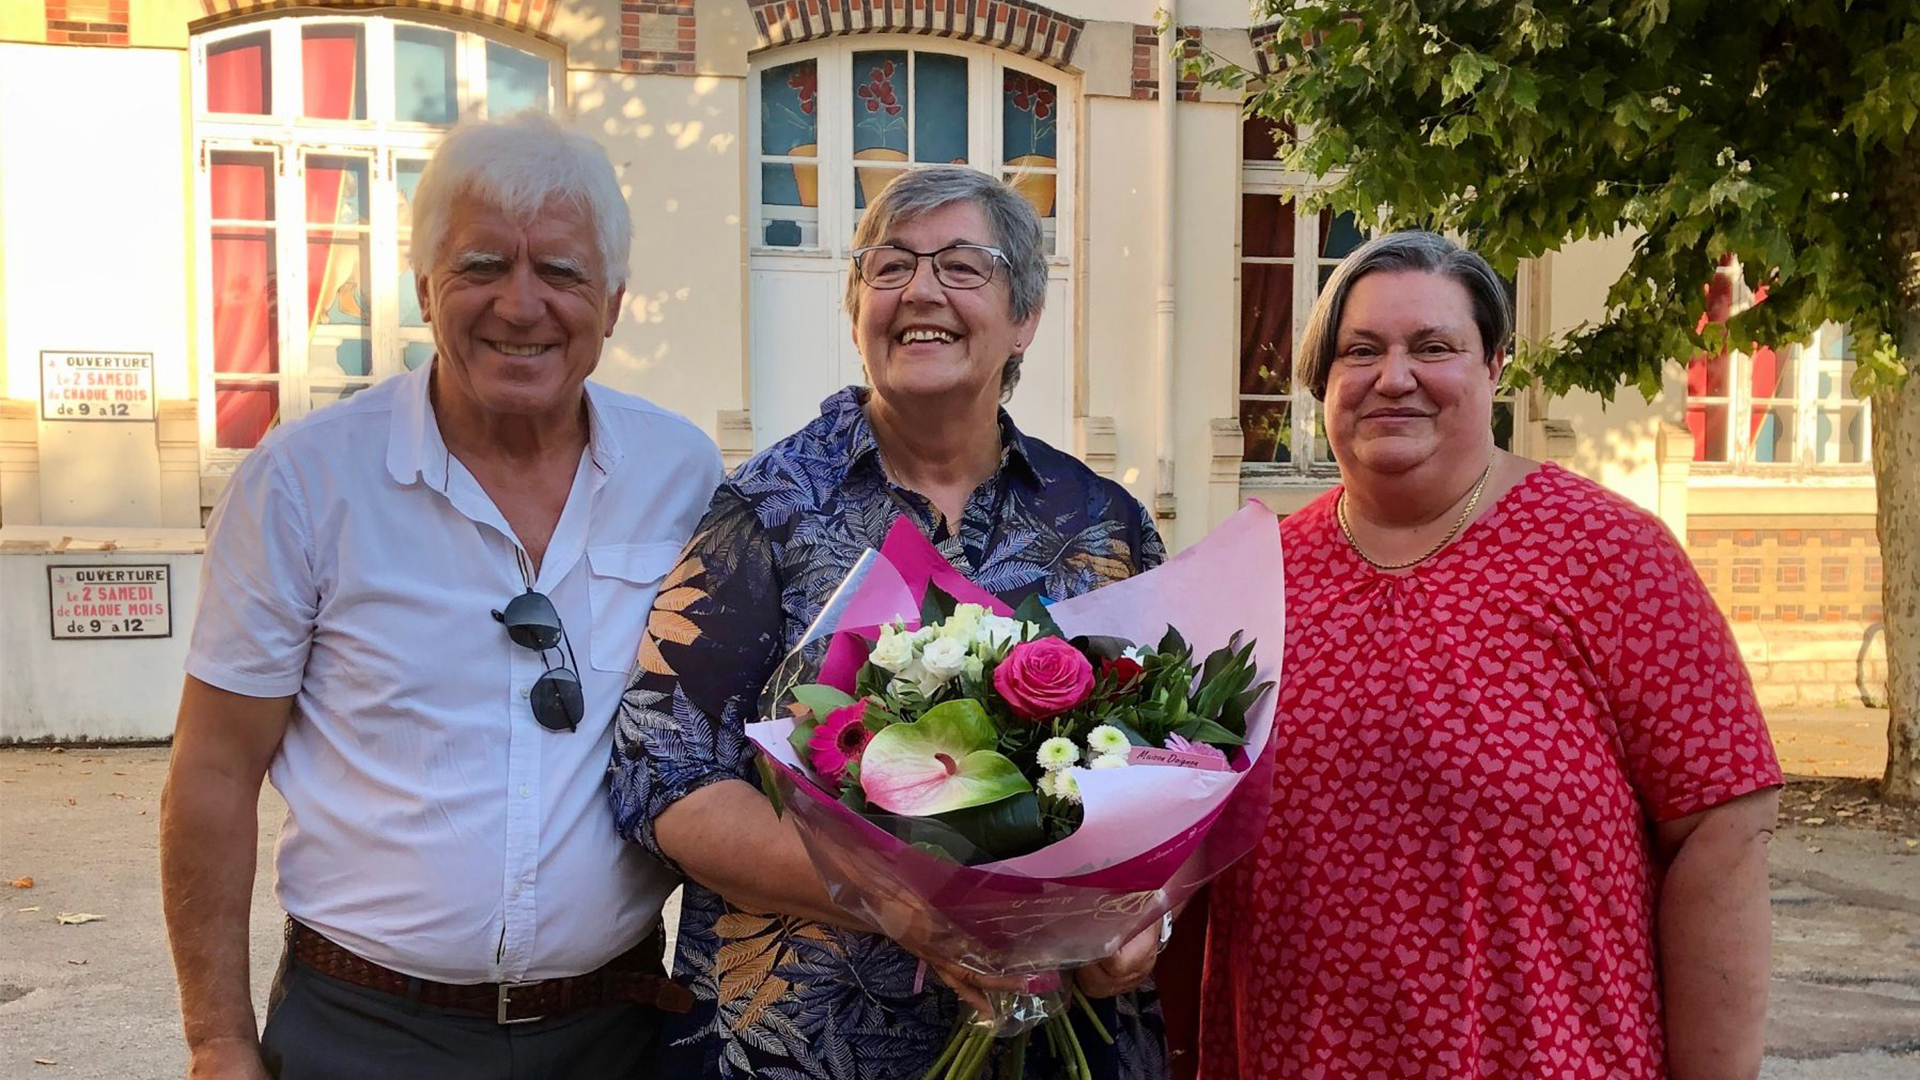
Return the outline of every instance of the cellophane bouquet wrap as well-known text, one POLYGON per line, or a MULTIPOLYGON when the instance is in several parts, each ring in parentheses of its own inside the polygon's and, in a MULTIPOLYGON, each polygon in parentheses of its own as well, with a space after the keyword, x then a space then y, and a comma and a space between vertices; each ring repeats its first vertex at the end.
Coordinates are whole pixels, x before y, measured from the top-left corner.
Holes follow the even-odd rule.
POLYGON ((1151 571, 1046 606, 1032 600, 1017 611, 967 580, 905 519, 859 561, 763 691, 759 722, 750 724, 768 797, 793 821, 835 904, 917 951, 988 976, 1029 976, 1030 993, 994 995, 996 1016, 969 1017, 930 1076, 971 1076, 982 1066, 995 1036, 1013 1036, 1019 1052, 1037 1024, 1073 1076, 1085 1065, 1062 1014, 1078 993, 1056 973, 1106 958, 1185 901, 1257 842, 1269 810, 1272 766, 1267 751, 1285 637, 1282 564, 1274 516, 1251 504, 1190 548, 1151 571))

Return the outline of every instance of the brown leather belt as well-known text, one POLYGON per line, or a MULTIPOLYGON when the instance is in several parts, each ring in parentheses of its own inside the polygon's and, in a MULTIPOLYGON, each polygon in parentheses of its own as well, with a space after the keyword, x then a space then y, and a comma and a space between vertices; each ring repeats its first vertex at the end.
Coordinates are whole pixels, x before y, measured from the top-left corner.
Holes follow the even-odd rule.
POLYGON ((449 984, 410 976, 366 960, 289 917, 287 925, 287 949, 293 960, 323 975, 428 1005, 492 1015, 499 1024, 515 1024, 560 1016, 576 1010, 611 1003, 636 1003, 671 1012, 689 1012, 693 1003, 693 993, 660 974, 661 939, 658 933, 590 974, 519 983, 449 984))

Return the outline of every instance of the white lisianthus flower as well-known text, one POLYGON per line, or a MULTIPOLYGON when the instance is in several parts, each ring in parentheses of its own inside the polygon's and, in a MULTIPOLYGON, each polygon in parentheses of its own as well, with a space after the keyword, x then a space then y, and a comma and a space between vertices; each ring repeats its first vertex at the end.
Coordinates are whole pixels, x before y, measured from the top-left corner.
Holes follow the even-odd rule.
POLYGON ((1124 734, 1118 729, 1110 725, 1102 724, 1088 732, 1087 742, 1090 752, 1095 755, 1124 755, 1128 753, 1131 744, 1124 734))
POLYGON ((967 659, 966 647, 962 642, 943 636, 927 644, 921 652, 920 661, 927 675, 938 680, 943 684, 960 673, 967 659))
POLYGON ((928 643, 938 638, 940 634, 939 626, 923 626, 911 633, 910 639, 915 648, 923 648, 928 643))
POLYGON ((1022 623, 1008 617, 989 614, 981 616, 976 629, 975 640, 997 650, 1005 650, 1022 640, 1022 623))
POLYGON ((955 612, 940 625, 940 636, 944 639, 956 641, 964 647, 972 645, 977 636, 979 626, 983 617, 987 615, 987 608, 978 604, 962 603, 957 606, 955 612))
POLYGON ((1126 767, 1131 763, 1125 753, 1119 754, 1101 754, 1094 757, 1090 763, 1089 768, 1096 770, 1102 770, 1126 767))
POLYGON ((911 635, 895 627, 883 627, 879 638, 868 659, 877 666, 897 675, 915 661, 914 646, 911 635))
POLYGON ((963 665, 963 673, 966 678, 975 682, 981 681, 984 677, 984 661, 977 657, 968 656, 963 665))
POLYGON ((1053 737, 1044 741, 1038 749, 1036 756, 1038 763, 1049 772, 1056 772, 1067 768, 1077 763, 1080 757, 1079 748, 1069 739, 1062 737, 1053 737))

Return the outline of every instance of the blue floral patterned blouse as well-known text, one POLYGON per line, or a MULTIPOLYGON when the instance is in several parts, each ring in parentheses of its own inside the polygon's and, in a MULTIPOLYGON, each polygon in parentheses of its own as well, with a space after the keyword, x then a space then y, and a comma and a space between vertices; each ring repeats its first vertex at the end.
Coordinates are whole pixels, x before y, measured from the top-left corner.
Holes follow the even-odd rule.
MULTIPOLYGON (((762 684, 807 628, 863 550, 879 546, 898 515, 908 513, 958 570, 1014 605, 1033 593, 1056 599, 1076 595, 1155 566, 1166 557, 1162 542, 1138 500, 1068 455, 1019 433, 1002 410, 1002 466, 972 493, 956 529, 924 498, 887 480, 863 406, 866 390, 850 386, 824 401, 819 419, 744 464, 724 483, 657 598, 633 678, 617 714, 610 792, 620 831, 661 859, 653 823, 668 806, 707 784, 732 777, 757 782, 744 724, 754 718, 762 684)), ((673 972, 697 997, 692 1014, 668 1018, 657 1075, 805 1080, 916 1080, 930 1067, 954 1025, 958 1000, 931 975, 915 994, 917 959, 887 939, 796 918, 743 910, 689 880, 685 889, 673 972)), ((1097 1004, 1116 1043, 1110 1048, 1083 1027, 1081 1042, 1101 1080, 1160 1080, 1168 1071, 1159 1007, 1150 989, 1097 1004)), ((1026 1075, 1051 1076, 1061 1071, 1036 1038, 1026 1075)))

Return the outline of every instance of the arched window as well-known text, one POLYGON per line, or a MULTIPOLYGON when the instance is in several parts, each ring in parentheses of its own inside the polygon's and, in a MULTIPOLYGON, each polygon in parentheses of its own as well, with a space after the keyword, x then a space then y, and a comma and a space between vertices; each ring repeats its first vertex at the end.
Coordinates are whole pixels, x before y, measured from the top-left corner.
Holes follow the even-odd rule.
POLYGON ((532 42, 505 43, 456 26, 381 15, 288 17, 215 31, 197 38, 193 47, 199 250, 200 400, 203 457, 214 472, 230 466, 282 419, 296 418, 431 358, 433 340, 419 310, 408 262, 409 198, 432 147, 463 115, 500 116, 527 108, 551 109, 562 94, 558 51, 532 42))
POLYGON ((853 232, 870 198, 901 172, 918 164, 967 164, 1011 180, 1039 210, 1051 254, 1046 313, 1023 365, 1021 385, 1010 408, 1024 429, 1053 443, 1063 442, 1070 413, 1071 304, 1070 241, 1074 91, 1063 72, 994 50, 923 36, 858 36, 780 50, 755 62, 749 89, 749 128, 755 140, 750 178, 752 408, 756 446, 769 445, 811 420, 822 397, 864 377, 841 304, 853 232))

